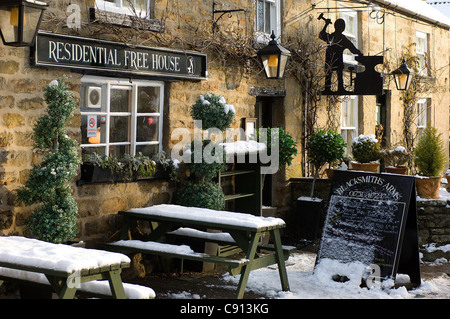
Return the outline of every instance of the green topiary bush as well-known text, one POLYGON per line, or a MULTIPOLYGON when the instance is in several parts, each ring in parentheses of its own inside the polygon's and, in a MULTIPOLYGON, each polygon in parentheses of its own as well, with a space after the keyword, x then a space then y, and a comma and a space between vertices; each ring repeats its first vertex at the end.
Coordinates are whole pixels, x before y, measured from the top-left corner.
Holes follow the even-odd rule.
POLYGON ((421 175, 428 176, 438 176, 442 174, 445 164, 447 160, 446 155, 441 138, 442 134, 438 134, 437 129, 428 125, 424 130, 422 135, 419 139, 417 146, 414 152, 414 160, 415 164, 421 175))
POLYGON ((217 210, 223 210, 225 206, 225 201, 223 192, 219 184, 211 182, 199 183, 187 182, 186 184, 179 188, 175 194, 174 199, 175 204, 184 206, 193 207, 207 208, 217 210))
POLYGON ((311 197, 313 197, 315 184, 317 178, 320 170, 326 163, 332 164, 334 162, 343 158, 346 144, 341 135, 338 133, 331 130, 319 130, 311 135, 308 140, 306 146, 308 157, 308 161, 314 166, 315 172, 311 190, 311 197))
POLYGON ((210 128, 217 128, 222 131, 229 127, 233 121, 235 114, 235 110, 233 105, 227 104, 224 97, 216 95, 212 93, 207 93, 200 96, 194 105, 192 105, 191 111, 191 115, 194 120, 202 120, 202 129, 206 130, 210 128))
POLYGON ((352 153, 354 160, 360 163, 368 163, 373 162, 379 160, 382 156, 380 145, 378 141, 374 135, 360 135, 356 138, 352 140, 352 153))
POLYGON ((50 242, 61 243, 74 239, 77 233, 77 225, 78 207, 72 196, 71 181, 77 175, 80 162, 77 143, 68 137, 65 126, 77 107, 64 78, 52 82, 45 89, 44 97, 47 104, 47 114, 38 119, 33 129, 34 133, 35 147, 45 157, 40 164, 34 164, 29 177, 25 185, 17 190, 17 200, 26 205, 38 204, 27 221, 27 226, 33 237, 50 242))
POLYGON ((266 135, 265 137, 262 130, 257 130, 258 138, 261 142, 265 142, 264 139, 266 139, 268 154, 271 154, 271 149, 272 143, 278 143, 279 147, 279 168, 281 169, 286 165, 291 166, 293 158, 297 155, 297 150, 296 143, 293 138, 292 135, 285 131, 281 128, 267 128, 266 135), (276 129, 278 133, 273 135, 274 139, 272 142, 272 130, 276 129))
POLYGON ((192 142, 191 147, 191 163, 186 163, 186 167, 190 170, 190 174, 194 179, 203 181, 210 181, 217 176, 219 172, 226 170, 227 167, 226 162, 226 155, 224 151, 221 154, 216 154, 217 147, 223 149, 223 147, 209 140, 203 140, 202 150, 195 150, 194 146, 194 142, 192 142), (196 163, 195 160, 196 152, 200 152, 202 161, 200 163, 196 163), (204 154, 211 155, 211 162, 209 163, 205 161, 206 155, 204 154), (217 156, 218 161, 212 161, 217 156), (205 147, 209 151, 205 153, 205 147))

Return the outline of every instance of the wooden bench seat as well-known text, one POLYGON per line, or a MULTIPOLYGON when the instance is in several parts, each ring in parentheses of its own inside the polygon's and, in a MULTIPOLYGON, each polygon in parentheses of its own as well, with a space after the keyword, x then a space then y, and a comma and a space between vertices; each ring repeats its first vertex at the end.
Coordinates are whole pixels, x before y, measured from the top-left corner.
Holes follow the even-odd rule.
MULTIPOLYGON (((167 235, 179 237, 189 239, 198 240, 215 243, 222 245, 236 245, 235 241, 229 233, 221 232, 207 232, 185 227, 181 227, 176 230, 171 232, 168 232, 167 235)), ((292 252, 296 250, 295 246, 282 245, 283 252, 286 258, 284 259, 286 260, 292 252)), ((258 250, 265 250, 274 251, 275 248, 273 244, 268 244, 258 243, 258 250)))
POLYGON ((248 264, 249 260, 244 258, 228 258, 210 255, 209 254, 194 252, 188 245, 174 245, 150 241, 130 240, 115 241, 117 242, 107 243, 102 245, 105 249, 126 254, 139 253, 163 256, 164 257, 171 257, 196 261, 224 264, 232 268, 240 267, 244 265, 248 264))

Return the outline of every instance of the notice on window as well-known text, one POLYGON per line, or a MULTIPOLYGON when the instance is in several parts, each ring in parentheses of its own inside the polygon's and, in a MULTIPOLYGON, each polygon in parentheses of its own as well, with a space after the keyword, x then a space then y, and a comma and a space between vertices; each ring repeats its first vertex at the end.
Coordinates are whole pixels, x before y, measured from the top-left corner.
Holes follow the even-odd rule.
POLYGON ((97 135, 97 116, 95 115, 88 115, 87 118, 87 137, 96 137, 97 135))

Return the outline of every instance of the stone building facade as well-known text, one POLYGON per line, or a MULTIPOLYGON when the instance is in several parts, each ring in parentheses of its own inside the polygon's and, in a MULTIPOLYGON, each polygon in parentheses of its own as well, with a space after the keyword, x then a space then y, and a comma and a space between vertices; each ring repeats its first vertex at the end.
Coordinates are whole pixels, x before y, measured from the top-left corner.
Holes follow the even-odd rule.
MULTIPOLYGON (((391 70, 395 69, 403 52, 419 38, 427 42, 420 53, 427 63, 427 75, 434 90, 421 97, 420 106, 425 112, 425 119, 446 136, 449 130, 448 84, 449 22, 437 23, 427 16, 413 14, 401 8, 389 8, 384 1, 376 1, 380 7, 326 1, 317 6, 309 1, 279 0, 272 1, 236 0, 217 2, 201 0, 193 1, 155 0, 135 0, 137 13, 123 1, 81 0, 61 1, 47 0, 49 5, 41 25, 41 40, 46 34, 55 44, 49 52, 55 63, 35 65, 35 49, 0 46, 0 157, 0 233, 4 235, 25 234, 24 222, 34 208, 15 204, 15 190, 25 182, 33 163, 40 160, 33 148, 33 124, 44 113, 43 87, 56 78, 65 76, 80 105, 69 126, 69 132, 83 146, 87 145, 86 120, 92 111, 83 101, 87 88, 94 87, 110 90, 137 90, 141 87, 150 87, 159 92, 159 110, 154 115, 160 126, 152 151, 162 150, 169 154, 180 141, 171 135, 176 128, 195 129, 189 109, 201 95, 210 92, 224 96, 227 102, 234 105, 236 113, 232 128, 240 128, 244 118, 257 118, 257 126, 282 127, 293 135, 298 144, 298 154, 290 167, 266 178, 265 204, 289 210, 291 202, 288 178, 308 175, 302 145, 305 140, 307 109, 311 94, 317 94, 317 87, 311 88, 305 80, 304 63, 315 65, 312 74, 323 73, 325 43, 317 39, 324 22, 316 18, 321 13, 333 21, 344 16, 352 24, 350 33, 363 55, 383 55, 391 70), (111 48, 125 46, 134 52, 134 70, 108 70, 68 65, 70 46, 58 45, 58 35, 77 38, 81 47, 93 39, 107 42, 111 48), (177 77, 166 72, 149 74, 138 71, 139 55, 134 49, 141 46, 182 55, 186 52, 196 52, 207 59, 202 75, 177 77), (267 44, 271 30, 275 32, 279 42, 296 53, 283 79, 275 80, 266 79, 256 59, 256 51, 267 44), (221 14, 227 10, 234 10, 231 16, 221 14), (303 59, 306 53, 310 54, 310 59, 303 59)), ((124 209, 171 202, 175 187, 169 180, 152 179, 143 181, 102 184, 73 184, 73 192, 79 207, 79 239, 90 241, 104 240, 114 235, 120 224, 117 212, 124 209)), ((384 123, 387 145, 399 145, 402 141, 402 110, 401 93, 396 90, 391 77, 384 76, 384 94, 377 97, 372 95, 342 98, 330 108, 331 103, 326 95, 317 99, 314 128, 333 127, 343 133, 349 142, 357 134, 374 134, 377 120, 384 123), (345 124, 341 116, 347 116, 345 124)), ((116 145, 110 144, 105 149, 112 151, 116 145)), ((140 144, 135 140, 130 143, 138 148, 140 144)))

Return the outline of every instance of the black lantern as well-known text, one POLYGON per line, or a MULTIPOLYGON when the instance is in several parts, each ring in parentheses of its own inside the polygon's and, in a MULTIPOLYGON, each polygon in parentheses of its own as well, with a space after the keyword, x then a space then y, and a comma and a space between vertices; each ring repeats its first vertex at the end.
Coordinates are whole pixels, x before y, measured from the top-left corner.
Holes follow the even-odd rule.
POLYGON ((48 5, 44 2, 32 0, 0 0, 0 32, 4 45, 20 47, 18 46, 32 46, 42 18, 43 12, 48 5))
POLYGON ((411 82, 414 72, 410 70, 406 64, 406 61, 403 57, 402 65, 391 73, 394 77, 396 86, 398 90, 408 90, 411 83, 411 82))
POLYGON ((287 64, 288 59, 291 55, 289 51, 276 43, 276 36, 272 30, 271 39, 272 39, 267 46, 262 49, 257 53, 263 65, 266 76, 269 79, 282 78, 284 74, 285 68, 287 64))

